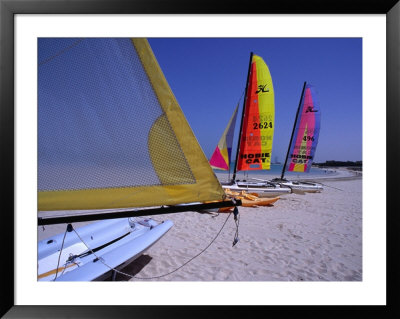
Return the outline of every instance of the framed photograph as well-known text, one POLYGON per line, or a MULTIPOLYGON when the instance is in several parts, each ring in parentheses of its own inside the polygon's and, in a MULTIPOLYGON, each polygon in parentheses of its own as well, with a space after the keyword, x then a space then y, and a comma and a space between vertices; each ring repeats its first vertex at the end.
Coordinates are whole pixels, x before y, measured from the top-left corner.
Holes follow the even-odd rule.
MULTIPOLYGON (((222 315, 227 311, 249 311, 248 306, 280 306, 261 310, 270 313, 307 314, 310 306, 327 306, 339 316, 371 312, 370 306, 377 306, 374 311, 383 318, 398 311, 394 295, 395 276, 394 261, 397 222, 392 182, 398 171, 395 162, 399 121, 399 27, 400 5, 397 0, 383 2, 373 1, 323 1, 319 4, 287 1, 249 8, 245 3, 229 5, 223 3, 168 1, 36 1, 0 1, 1 33, 1 153, 4 209, 2 239, 4 246, 1 267, 3 275, 1 315, 7 318, 23 317, 44 318, 95 316, 100 318, 141 316, 146 317, 171 316, 177 314, 188 316, 208 315, 208 306, 243 306, 238 309, 231 307, 213 307, 215 314, 222 315), (362 105, 354 114, 340 106, 336 115, 331 108, 329 134, 324 133, 325 141, 320 153, 334 154, 330 147, 347 154, 349 159, 362 162, 358 207, 363 211, 356 225, 346 221, 340 226, 357 228, 357 265, 342 276, 339 253, 347 255, 348 249, 336 250, 333 258, 338 258, 337 277, 333 268, 324 278, 324 269, 319 268, 320 278, 303 272, 279 279, 254 275, 254 280, 214 275, 211 280, 191 280, 195 277, 157 281, 135 280, 131 282, 42 282, 38 280, 38 215, 38 172, 42 169, 38 162, 38 98, 40 78, 38 64, 47 62, 54 58, 54 44, 37 39, 73 39, 71 47, 79 42, 78 38, 147 38, 158 61, 177 98, 190 100, 199 110, 202 104, 185 92, 199 90, 197 81, 188 85, 177 70, 168 48, 170 40, 182 51, 182 61, 187 69, 205 68, 216 65, 204 58, 216 47, 225 47, 218 59, 228 56, 234 61, 232 50, 243 51, 240 45, 259 47, 261 38, 270 46, 288 50, 288 63, 284 63, 278 49, 269 51, 282 61, 277 70, 296 69, 295 58, 303 59, 307 51, 312 55, 318 45, 325 46, 322 59, 329 68, 314 71, 321 78, 332 76, 334 68, 343 70, 343 85, 339 73, 325 90, 325 100, 342 93, 335 90, 347 90, 346 97, 358 96, 353 102, 362 105), (359 115, 356 128, 359 139, 346 132, 342 121, 335 127, 334 118, 351 118, 359 115), (347 68, 338 57, 342 46, 354 45, 354 56, 346 60, 347 68), (334 142, 346 138, 356 142, 340 150, 334 142), (203 58, 202 66, 192 67, 193 59, 200 52, 203 58), (347 86, 348 78, 363 79, 354 87, 347 86), (298 44, 302 53, 294 53, 298 44), (39 51, 39 44, 46 48, 39 51)), ((181 107, 208 159, 219 139, 207 146, 210 134, 201 122, 214 122, 199 112, 189 112, 181 107)), ((315 96, 305 84, 302 92, 298 87, 297 103, 315 96)), ((233 78, 223 88, 237 90, 244 82, 247 68, 235 66, 246 71, 236 88, 233 78)), ((265 150, 245 159, 264 160, 265 150)), ((203 89, 210 93, 218 84, 211 80, 203 89)), ((292 166, 301 165, 303 156, 292 156, 292 166)), ((259 130, 273 123, 265 121, 255 123, 259 130)), ((64 181, 74 180, 72 171, 61 176, 64 181)), ((298 215, 298 224, 305 225, 311 220, 298 215)), ((57 126, 39 124, 51 131, 56 135, 57 126)), ((295 239, 303 237, 288 228, 287 233, 295 239)), ((286 159, 272 156, 271 161, 276 165, 286 159)), ((286 154, 286 141, 276 148, 286 154)), ((258 91, 267 92, 266 85, 257 85, 258 91)), ((218 132, 222 132, 231 115, 229 114, 218 132)), ((308 107, 307 112, 319 111, 316 105, 308 107)), ((286 226, 278 223, 276 227, 278 234, 286 226)), ((53 89, 63 89, 47 79, 53 89)), ((291 100, 280 99, 281 103, 294 104, 291 100)), ((142 44, 133 42, 138 53, 142 44)), ((317 311, 327 311, 327 307, 316 307, 317 311)), ((133 171, 129 178, 140 178, 133 171)), ((96 126, 99 122, 95 120, 87 125, 96 126)), ((320 156, 321 163, 331 158, 320 156)), ((276 72, 276 67, 272 64, 269 71, 276 72)), ((240 242, 235 248, 240 255, 240 242)), ((321 102, 322 116, 326 115, 321 102)), ((308 134, 309 142, 315 137, 308 134)), ((231 74, 227 65, 224 70, 231 74)))

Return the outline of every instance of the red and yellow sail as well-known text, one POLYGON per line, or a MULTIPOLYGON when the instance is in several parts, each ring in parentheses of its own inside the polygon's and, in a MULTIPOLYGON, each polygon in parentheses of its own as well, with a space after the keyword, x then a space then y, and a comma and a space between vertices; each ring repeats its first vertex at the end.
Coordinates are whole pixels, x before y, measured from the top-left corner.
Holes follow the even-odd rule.
POLYGON ((237 171, 246 170, 266 170, 270 169, 272 147, 274 127, 274 92, 272 80, 268 67, 261 57, 253 54, 251 63, 245 105, 239 153, 237 164, 237 171))

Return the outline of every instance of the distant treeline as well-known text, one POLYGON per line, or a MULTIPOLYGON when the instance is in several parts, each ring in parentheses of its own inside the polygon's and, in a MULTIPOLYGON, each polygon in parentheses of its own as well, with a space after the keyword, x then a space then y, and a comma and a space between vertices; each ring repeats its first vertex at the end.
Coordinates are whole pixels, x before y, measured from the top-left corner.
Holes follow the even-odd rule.
POLYGON ((362 167, 362 161, 354 161, 356 162, 350 161, 339 161, 329 160, 331 161, 327 161, 324 163, 314 163, 312 164, 321 167, 362 167))

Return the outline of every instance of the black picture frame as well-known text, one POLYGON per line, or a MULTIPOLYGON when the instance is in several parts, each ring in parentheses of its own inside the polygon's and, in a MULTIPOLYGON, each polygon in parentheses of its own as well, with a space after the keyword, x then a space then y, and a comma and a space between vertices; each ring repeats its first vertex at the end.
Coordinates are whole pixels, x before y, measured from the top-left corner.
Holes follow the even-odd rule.
MULTIPOLYGON (((398 223, 397 211, 395 203, 395 190, 394 181, 398 175, 398 164, 394 161, 398 158, 398 150, 400 94, 399 68, 400 26, 399 20, 400 12, 400 5, 397 0, 386 1, 378 0, 314 0, 306 2, 292 0, 272 1, 267 0, 253 5, 247 1, 237 2, 216 1, 142 0, 127 1, 119 0, 56 0, 50 1, 0 0, 1 40, 1 80, 0 103, 1 157, 2 206, 1 222, 3 226, 0 232, 2 245, 1 264, 1 290, 2 294, 0 314, 6 318, 75 318, 79 317, 114 318, 134 317, 138 318, 179 317, 200 317, 213 316, 224 317, 230 312, 240 316, 249 317, 249 311, 262 311, 266 314, 284 316, 290 314, 315 316, 322 312, 326 315, 337 317, 351 317, 366 314, 382 318, 399 317, 399 309, 396 294, 399 282, 399 275, 395 258, 396 244, 400 242, 397 229, 398 223), (40 14, 50 14, 176 14, 253 14, 257 13, 272 14, 385 14, 387 23, 387 74, 387 123, 387 155, 387 175, 393 178, 387 180, 386 210, 387 226, 387 306, 362 306, 352 307, 346 306, 314 306, 311 310, 309 306, 274 307, 262 306, 228 307, 224 306, 182 306, 178 307, 164 306, 29 306, 15 305, 14 271, 14 159, 14 19, 16 14, 40 14)), ((240 306, 240 292, 233 292, 232 298, 236 298, 240 306)))

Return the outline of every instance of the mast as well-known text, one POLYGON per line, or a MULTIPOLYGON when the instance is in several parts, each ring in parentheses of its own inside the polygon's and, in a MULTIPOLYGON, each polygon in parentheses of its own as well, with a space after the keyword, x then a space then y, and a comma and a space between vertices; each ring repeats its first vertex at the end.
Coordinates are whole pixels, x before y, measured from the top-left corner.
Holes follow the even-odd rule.
POLYGON ((286 157, 281 175, 281 180, 283 180, 286 166, 289 154, 289 153, 293 138, 296 125, 299 113, 302 100, 304 92, 306 86, 306 82, 304 82, 304 83, 300 99, 298 108, 297 110, 293 128, 289 144, 287 152, 286 157))
POLYGON ((236 177, 237 164, 239 155, 240 145, 242 133, 242 129, 244 118, 245 109, 247 98, 247 94, 248 86, 250 75, 252 62, 253 52, 251 52, 250 55, 250 59, 249 63, 247 79, 246 84, 245 95, 243 105, 241 121, 239 133, 235 162, 232 180, 232 182, 234 182, 236 177))

